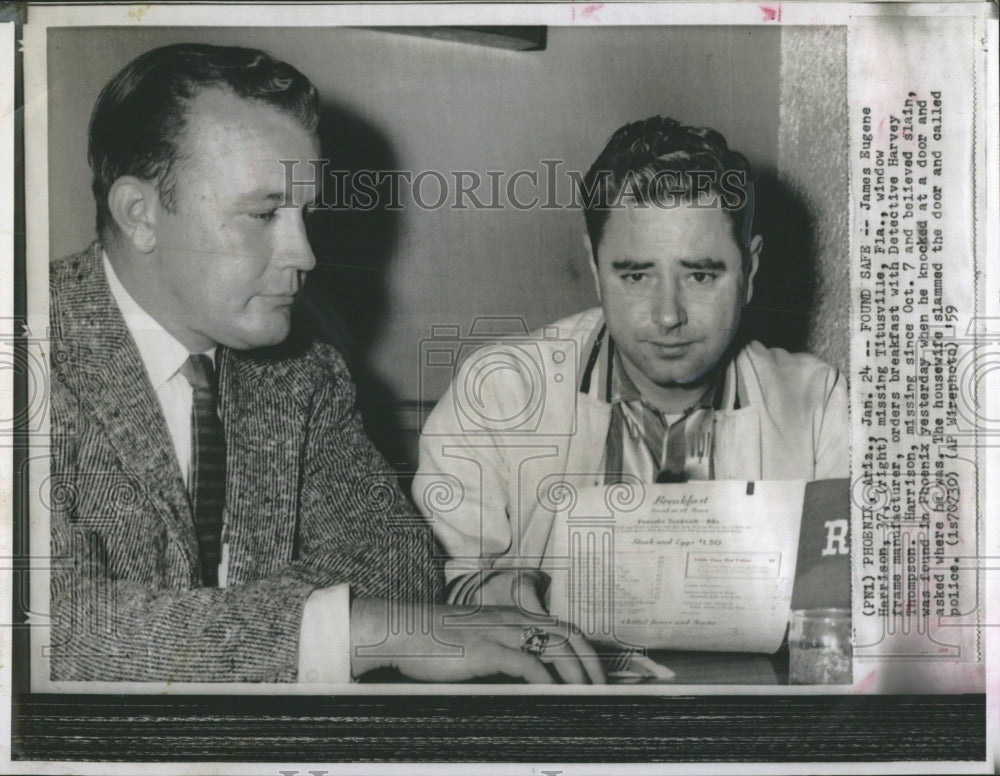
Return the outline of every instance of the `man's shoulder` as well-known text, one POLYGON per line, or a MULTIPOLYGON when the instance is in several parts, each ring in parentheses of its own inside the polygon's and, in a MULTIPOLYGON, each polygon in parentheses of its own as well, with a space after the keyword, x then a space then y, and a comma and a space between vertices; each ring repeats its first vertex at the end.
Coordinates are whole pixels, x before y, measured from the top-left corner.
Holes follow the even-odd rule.
POLYGON ((71 338, 84 351, 94 354, 109 353, 126 333, 125 324, 118 312, 102 264, 103 249, 97 241, 84 250, 49 262, 49 316, 52 337, 71 338))
POLYGON ((502 382, 510 382, 510 387, 517 383, 532 385, 537 372, 550 377, 561 374, 563 370, 546 368, 556 359, 556 363, 574 364, 579 362, 585 344, 592 339, 603 320, 603 311, 598 307, 574 314, 542 326, 526 335, 507 335, 471 350, 462 359, 460 371, 467 373, 471 370, 484 375, 483 366, 495 363, 507 363, 515 368, 487 371, 491 375, 502 382), (525 359, 536 364, 539 370, 523 369, 525 359))
POLYGON ((101 269, 102 248, 99 242, 94 242, 84 250, 52 260, 49 264, 49 279, 50 293, 58 294, 73 290, 88 290, 88 286, 98 277, 98 273, 101 269))
POLYGON ((748 369, 755 375, 762 388, 769 394, 775 391, 788 392, 798 392, 811 389, 823 392, 829 391, 839 378, 840 373, 838 369, 810 353, 793 353, 781 348, 770 348, 755 340, 745 344, 737 356, 737 363, 748 369))
POLYGON ((278 388, 289 392, 289 398, 305 391, 311 392, 328 385, 344 387, 353 386, 349 369, 341 353, 333 346, 316 338, 292 335, 285 343, 272 347, 246 351, 228 350, 228 357, 241 366, 240 372, 246 377, 252 375, 257 379, 276 384, 278 388))
POLYGON ((538 328, 532 334, 532 338, 544 340, 573 340, 580 342, 587 340, 594 331, 603 321, 603 309, 598 306, 568 316, 538 328))
POLYGON ((462 359, 461 368, 469 369, 474 364, 481 364, 483 358, 491 355, 516 353, 519 359, 524 357, 545 359, 549 348, 564 349, 567 342, 574 342, 578 346, 587 340, 603 320, 602 308, 595 308, 563 318, 542 326, 526 334, 506 334, 485 340, 480 344, 473 340, 469 341, 476 346, 467 350, 462 359))
POLYGON ((55 258, 50 261, 50 274, 64 275, 83 270, 91 270, 99 264, 102 256, 103 248, 100 241, 95 241, 83 249, 70 254, 55 258))
POLYGON ((352 377, 346 361, 340 351, 334 346, 318 339, 312 338, 305 343, 301 352, 293 357, 297 365, 311 376, 316 382, 332 381, 339 383, 346 381, 353 385, 352 377))

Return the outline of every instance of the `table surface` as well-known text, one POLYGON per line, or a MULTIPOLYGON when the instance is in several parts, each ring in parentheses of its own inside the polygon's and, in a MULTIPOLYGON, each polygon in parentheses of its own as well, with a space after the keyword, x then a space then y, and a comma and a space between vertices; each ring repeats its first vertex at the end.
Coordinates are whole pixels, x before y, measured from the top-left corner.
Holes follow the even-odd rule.
POLYGON ((779 685, 788 683, 789 661, 787 646, 774 655, 743 653, 727 653, 700 651, 650 651, 649 656, 658 663, 672 670, 677 675, 669 684, 742 684, 779 685))
MULTIPOLYGON (((789 660, 787 646, 783 646, 775 655, 744 653, 726 653, 722 652, 650 650, 648 657, 675 672, 675 678, 668 681, 646 680, 639 684, 662 684, 669 685, 692 684, 737 685, 782 685, 788 683, 789 660)), ((362 676, 359 681, 366 683, 412 683, 393 669, 377 669, 362 676)), ((485 677, 470 683, 481 684, 509 684, 517 681, 502 675, 485 677)))

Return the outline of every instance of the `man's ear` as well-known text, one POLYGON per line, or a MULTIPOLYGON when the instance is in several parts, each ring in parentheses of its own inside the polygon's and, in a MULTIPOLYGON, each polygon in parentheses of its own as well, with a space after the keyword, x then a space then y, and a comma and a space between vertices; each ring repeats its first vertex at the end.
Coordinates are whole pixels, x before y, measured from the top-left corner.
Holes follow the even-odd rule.
POLYGON ((587 257, 588 264, 592 273, 598 300, 600 301, 602 296, 598 269, 596 259, 591 241, 588 233, 583 233, 583 244, 587 257))
POLYGON ((752 239, 748 250, 749 254, 746 260, 745 269, 745 292, 744 305, 749 303, 753 294, 753 282, 757 271, 759 267, 759 259, 763 244, 763 239, 761 235, 756 235, 752 239))
POLYGON ((108 203, 109 209, 123 237, 130 241, 140 253, 150 253, 156 248, 156 213, 159 202, 158 193, 155 186, 132 176, 122 176, 113 183, 108 194, 108 203))

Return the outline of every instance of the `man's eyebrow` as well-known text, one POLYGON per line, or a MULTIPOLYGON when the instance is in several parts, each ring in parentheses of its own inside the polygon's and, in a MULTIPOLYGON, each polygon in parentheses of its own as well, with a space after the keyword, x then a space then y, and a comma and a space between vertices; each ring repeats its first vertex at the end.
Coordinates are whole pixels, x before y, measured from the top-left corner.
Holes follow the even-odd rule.
POLYGON ((706 257, 699 260, 681 260, 681 266, 688 269, 704 271, 713 271, 722 272, 728 270, 728 265, 723 261, 706 257))
POLYGON ((251 191, 239 196, 238 201, 241 203, 258 203, 264 201, 281 203, 285 198, 285 193, 280 191, 275 191, 264 189, 260 189, 251 191))
MULTIPOLYGON (((243 195, 238 198, 238 204, 242 206, 256 205, 262 203, 266 203, 281 206, 291 206, 298 207, 302 205, 295 205, 286 197, 286 193, 281 191, 270 191, 265 189, 261 189, 243 195)), ((322 202, 322 195, 318 194, 308 201, 302 204, 308 207, 315 207, 322 202)))
POLYGON ((640 261, 629 259, 620 259, 612 262, 612 268, 617 271, 638 271, 650 269, 655 266, 653 262, 645 261, 640 261))

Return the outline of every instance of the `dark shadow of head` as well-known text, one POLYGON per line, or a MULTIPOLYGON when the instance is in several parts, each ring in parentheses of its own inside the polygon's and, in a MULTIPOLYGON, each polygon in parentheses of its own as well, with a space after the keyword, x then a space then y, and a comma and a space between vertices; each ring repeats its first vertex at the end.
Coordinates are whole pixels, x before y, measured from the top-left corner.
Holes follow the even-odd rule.
MULTIPOLYGON (((390 195, 388 177, 380 174, 397 168, 397 159, 385 135, 376 127, 345 107, 326 102, 321 108, 320 141, 325 160, 322 205, 308 216, 309 237, 318 264, 309 276, 297 313, 297 324, 311 336, 333 344, 344 356, 357 386, 359 403, 368 433, 391 462, 402 462, 397 422, 395 418, 396 398, 371 367, 372 348, 388 313, 387 272, 395 256, 401 212, 393 207, 390 195)), ((296 181, 314 172, 300 164, 296 172, 296 181)))
POLYGON ((815 307, 816 261, 812 217, 805 203, 772 173, 760 173, 756 182, 757 194, 754 232, 763 235, 763 247, 751 301, 743 311, 742 335, 750 339, 757 339, 767 346, 784 348, 793 352, 805 350, 815 307))

